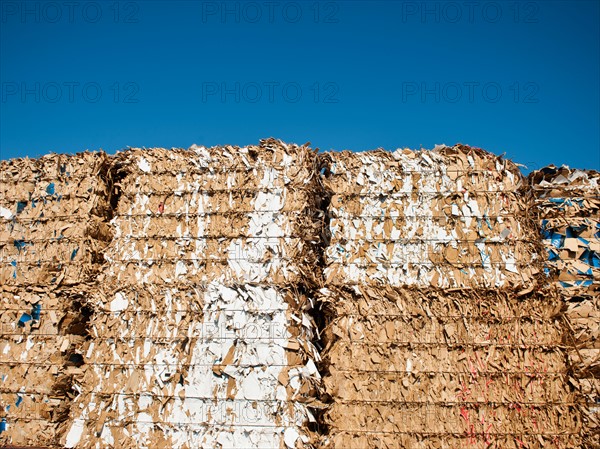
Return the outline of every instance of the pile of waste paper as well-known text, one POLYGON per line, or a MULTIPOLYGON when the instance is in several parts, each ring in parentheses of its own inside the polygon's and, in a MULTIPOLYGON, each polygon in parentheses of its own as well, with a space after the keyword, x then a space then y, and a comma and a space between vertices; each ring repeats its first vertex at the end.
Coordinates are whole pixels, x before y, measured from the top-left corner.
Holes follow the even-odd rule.
POLYGON ((414 151, 325 152, 268 138, 253 146, 129 149, 110 156, 100 151, 0 161, 0 446, 37 446, 79 448, 251 448, 316 449, 447 448, 500 449, 594 447, 599 444, 598 393, 599 360, 600 176, 597 172, 548 167, 524 177, 515 163, 480 149, 461 145, 414 151))

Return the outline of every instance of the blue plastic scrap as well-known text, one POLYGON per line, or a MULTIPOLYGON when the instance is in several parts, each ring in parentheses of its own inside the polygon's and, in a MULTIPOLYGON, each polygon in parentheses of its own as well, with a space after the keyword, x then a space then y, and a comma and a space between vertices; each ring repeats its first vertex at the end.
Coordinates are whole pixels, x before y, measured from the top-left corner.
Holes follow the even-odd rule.
POLYGON ((70 258, 70 260, 74 260, 74 259, 76 256, 79 248, 75 248, 72 252, 70 258))
MULTIPOLYGON (((572 206, 570 199, 558 198, 550 198, 549 201, 558 205, 562 206, 566 205, 567 206, 572 206)), ((564 208, 562 207, 558 207, 558 210, 564 210, 564 208)))
POLYGON ((27 202, 25 201, 21 201, 17 202, 17 209, 16 213, 18 214, 22 212, 26 207, 27 206, 27 202))
POLYGON ((581 287, 587 287, 592 285, 593 281, 591 280, 577 280, 570 282, 566 282, 562 281, 560 282, 561 286, 566 287, 576 286, 581 287))
POLYGON ((47 186, 46 191, 47 193, 51 195, 54 195, 55 191, 55 184, 53 183, 51 183, 47 186))
POLYGON ((582 254, 579 259, 584 262, 588 265, 592 266, 593 264, 592 260, 593 258, 593 252, 588 249, 586 249, 582 254))
POLYGON ((562 248, 564 241, 565 237, 561 234, 554 232, 551 237, 551 241, 552 245, 556 248, 562 248))
POLYGON ((578 237, 578 240, 582 242, 583 243, 585 244, 583 245, 589 246, 590 242, 587 240, 581 237, 578 237))
POLYGON ((577 234, 579 234, 585 230, 586 230, 588 226, 584 224, 583 225, 577 226, 571 226, 572 230, 577 234))
POLYGON ((18 395, 17 396, 17 400, 15 404, 16 407, 19 407, 23 400, 22 396, 18 395))
POLYGON ((552 261, 559 259, 559 256, 557 252, 551 249, 548 249, 548 258, 551 262, 552 261))
POLYGON ((0 433, 1 433, 7 430, 7 425, 6 418, 2 418, 2 420, 0 422, 0 433))
POLYGON ((15 247, 18 251, 20 253, 22 249, 23 249, 30 243, 28 243, 23 239, 15 239, 13 242, 13 243, 15 247))
POLYGON ((19 323, 17 323, 19 327, 24 327, 26 322, 27 322, 33 319, 31 315, 27 313, 23 313, 18 322, 19 323))
POLYGON ((32 319, 38 321, 40 320, 41 315, 41 311, 42 307, 40 303, 37 303, 33 305, 32 314, 32 319))

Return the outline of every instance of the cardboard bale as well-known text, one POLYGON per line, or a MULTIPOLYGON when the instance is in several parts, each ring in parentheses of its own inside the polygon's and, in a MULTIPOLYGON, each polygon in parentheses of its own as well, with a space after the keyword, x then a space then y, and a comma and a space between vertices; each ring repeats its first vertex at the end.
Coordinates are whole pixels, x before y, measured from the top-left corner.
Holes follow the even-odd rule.
POLYGON ((559 444, 565 447, 578 447, 581 424, 577 392, 570 386, 563 347, 564 331, 556 305, 547 300, 551 292, 544 291, 519 297, 512 291, 458 289, 451 292, 445 290, 389 287, 377 288, 358 286, 354 288, 321 289, 322 300, 330 317, 326 334, 327 346, 322 356, 329 370, 323 386, 332 400, 324 419, 329 425, 328 438, 324 441, 325 447, 389 447, 393 448, 414 447, 519 447, 519 440, 531 447, 542 447, 546 444, 559 444))
POLYGON ((322 181, 332 197, 329 207, 331 240, 325 251, 326 263, 325 275, 327 283, 338 285, 365 283, 377 285, 409 285, 444 288, 521 286, 530 284, 538 269, 535 248, 536 236, 527 224, 527 203, 522 195, 525 184, 515 164, 478 149, 458 145, 452 148, 438 147, 431 151, 397 150, 391 153, 380 150, 361 153, 328 153, 323 159, 325 174, 322 181))
POLYGON ((134 271, 141 277, 136 283, 151 276, 155 267, 159 267, 169 279, 183 278, 206 284, 212 281, 267 283, 271 285, 314 284, 320 280, 320 272, 314 269, 318 261, 318 250, 323 214, 318 205, 319 180, 315 173, 316 155, 311 149, 269 139, 261 141, 260 146, 207 148, 194 146, 188 150, 133 150, 122 154, 119 163, 124 176, 120 184, 120 197, 112 224, 115 232, 113 251, 109 253, 109 273, 122 282, 132 282, 128 278, 130 265, 136 264, 134 271))
POLYGON ((600 422, 599 413, 600 391, 597 381, 600 377, 600 172, 549 166, 529 174, 529 182, 536 200, 536 211, 546 252, 544 271, 548 282, 553 283, 558 290, 564 303, 565 315, 568 327, 569 361, 574 370, 574 382, 587 402, 583 410, 585 423, 586 447, 600 447, 600 422))
POLYGON ((51 154, 35 160, 26 158, 0 162, 0 417, 3 425, 0 431, 0 445, 56 445, 61 426, 68 416, 70 403, 75 392, 74 386, 83 373, 81 349, 87 337, 86 325, 91 312, 84 305, 100 263, 102 250, 110 236, 101 224, 108 209, 107 158, 104 153, 82 153, 72 156, 51 154))
POLYGON ((320 388, 319 354, 312 342, 317 331, 310 314, 312 299, 304 292, 316 283, 321 273, 315 269, 323 213, 316 207, 318 183, 314 168, 316 156, 310 149, 267 139, 255 147, 240 148, 224 147, 193 147, 188 150, 131 150, 118 155, 115 164, 119 195, 111 225, 114 237, 106 251, 106 268, 90 301, 95 311, 90 324, 92 338, 85 351, 85 363, 94 368, 87 371, 61 443, 68 447, 256 447, 306 447, 316 441, 307 424, 315 419, 308 407, 320 388))
POLYGON ((108 200, 107 184, 103 178, 107 170, 107 156, 103 153, 84 152, 74 156, 51 154, 38 159, 16 159, 0 162, 1 179, 0 186, 0 282, 5 285, 46 285, 53 284, 72 285, 94 278, 98 265, 103 262, 100 254, 103 242, 111 239, 102 221, 109 207, 108 200))
POLYGON ((426 151, 409 150, 329 153, 323 156, 323 183, 331 198, 328 209, 330 240, 325 252, 325 288, 320 289, 320 301, 327 314, 323 363, 328 369, 323 381, 329 407, 324 415, 323 447, 337 448, 466 448, 577 447, 581 444, 582 424, 578 391, 571 385, 564 352, 565 329, 555 291, 542 288, 540 247, 536 223, 528 213, 534 204, 516 164, 478 149, 459 145, 426 151))

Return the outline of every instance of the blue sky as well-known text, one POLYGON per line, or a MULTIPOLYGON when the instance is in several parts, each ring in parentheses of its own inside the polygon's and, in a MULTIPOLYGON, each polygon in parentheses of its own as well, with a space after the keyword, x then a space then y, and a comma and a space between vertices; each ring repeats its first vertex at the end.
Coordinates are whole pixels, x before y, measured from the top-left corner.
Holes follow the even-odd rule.
POLYGON ((22 2, 2 0, 0 24, 0 158, 37 156, 50 152, 73 152, 99 148, 111 152, 131 146, 187 147, 192 144, 251 144, 270 136, 327 150, 420 147, 431 148, 437 143, 465 143, 507 156, 534 169, 552 163, 600 170, 600 9, 598 0, 437 2, 405 1, 259 1, 255 2, 133 1, 22 2))

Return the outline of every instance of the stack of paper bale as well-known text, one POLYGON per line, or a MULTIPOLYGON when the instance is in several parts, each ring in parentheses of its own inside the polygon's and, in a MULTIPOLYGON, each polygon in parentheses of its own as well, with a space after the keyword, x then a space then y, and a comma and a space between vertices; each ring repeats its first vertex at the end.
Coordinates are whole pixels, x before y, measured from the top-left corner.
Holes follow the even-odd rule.
POLYGON ((55 443, 60 425, 68 417, 70 401, 76 392, 73 387, 83 372, 81 350, 87 337, 86 324, 89 314, 84 302, 102 260, 102 248, 110 237, 102 221, 109 208, 106 183, 107 159, 105 153, 83 153, 73 156, 51 154, 38 159, 18 159, 0 162, 0 425, 0 445, 50 445, 55 443))
POLYGON ((587 403, 584 407, 586 444, 590 447, 600 448, 600 173, 596 172, 550 166, 530 174, 529 180, 536 198, 542 236, 547 255, 546 272, 550 281, 555 283, 565 304, 565 315, 570 331, 565 343, 574 348, 569 351, 569 359, 574 371, 574 382, 581 391, 587 403))
POLYGON ((324 386, 331 404, 323 419, 329 431, 322 439, 325 446, 336 448, 497 448, 578 447, 580 423, 566 371, 562 328, 555 294, 535 284, 540 272, 536 223, 527 216, 531 201, 525 198, 523 178, 514 164, 481 150, 458 145, 426 151, 399 150, 392 152, 332 153, 322 156, 323 183, 330 193, 329 218, 330 241, 325 253, 325 285, 320 294, 328 313, 324 386))
POLYGON ((318 203, 319 180, 315 170, 316 154, 306 146, 287 145, 272 138, 252 147, 193 147, 188 150, 135 149, 119 154, 112 167, 119 186, 119 197, 111 224, 114 238, 106 253, 107 262, 104 275, 98 279, 98 292, 90 298, 94 312, 90 325, 93 338, 86 346, 83 360, 89 365, 71 413, 71 422, 62 441, 66 447, 209 448, 301 448, 315 440, 307 426, 314 419, 307 407, 320 382, 316 367, 319 356, 311 341, 317 328, 309 315, 313 302, 307 293, 322 276, 317 267, 322 218, 318 203))

